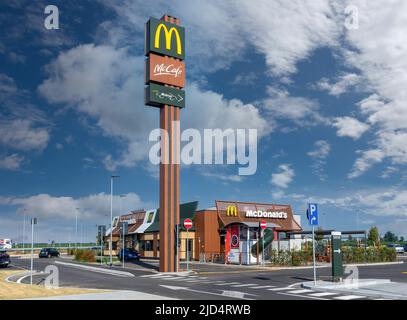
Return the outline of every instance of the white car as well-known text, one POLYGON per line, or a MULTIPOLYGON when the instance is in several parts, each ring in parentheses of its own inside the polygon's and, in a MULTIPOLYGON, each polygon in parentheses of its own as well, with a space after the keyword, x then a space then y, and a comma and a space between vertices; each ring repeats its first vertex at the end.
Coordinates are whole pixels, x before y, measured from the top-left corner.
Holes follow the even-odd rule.
POLYGON ((10 239, 0 239, 0 248, 5 250, 12 249, 12 240, 10 239))
POLYGON ((404 254, 405 251, 403 246, 396 244, 392 244, 388 245, 389 248, 393 248, 395 249, 397 254, 404 254))

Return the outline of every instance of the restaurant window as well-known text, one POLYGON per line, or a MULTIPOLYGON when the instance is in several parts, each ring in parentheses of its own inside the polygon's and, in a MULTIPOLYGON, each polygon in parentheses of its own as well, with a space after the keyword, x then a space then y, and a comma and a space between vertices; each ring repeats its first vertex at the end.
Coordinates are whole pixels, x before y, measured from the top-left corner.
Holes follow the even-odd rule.
POLYGON ((141 250, 146 251, 153 251, 153 240, 142 240, 141 243, 140 248, 141 246, 141 250))
POLYGON ((150 212, 148 216, 147 223, 151 223, 154 216, 154 212, 150 212))

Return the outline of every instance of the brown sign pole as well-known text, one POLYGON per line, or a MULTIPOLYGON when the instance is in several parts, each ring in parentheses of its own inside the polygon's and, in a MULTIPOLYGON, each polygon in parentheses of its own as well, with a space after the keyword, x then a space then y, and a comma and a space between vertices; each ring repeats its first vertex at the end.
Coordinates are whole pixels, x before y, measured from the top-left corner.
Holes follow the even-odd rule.
POLYGON ((183 62, 177 57, 184 57, 184 33, 183 28, 179 27, 180 21, 176 18, 165 15, 159 21, 153 18, 147 23, 146 46, 149 56, 146 66, 146 83, 150 85, 146 89, 146 104, 160 108, 160 129, 168 134, 161 137, 160 189, 159 220, 160 232, 159 247, 160 259, 159 272, 175 272, 179 271, 178 237, 180 198, 180 108, 184 107, 185 92, 181 90, 185 80, 185 68, 183 62), (159 67, 154 68, 157 64, 159 60, 159 67), (155 56, 156 52, 161 56, 155 56), (157 73, 152 72, 157 69, 157 73))

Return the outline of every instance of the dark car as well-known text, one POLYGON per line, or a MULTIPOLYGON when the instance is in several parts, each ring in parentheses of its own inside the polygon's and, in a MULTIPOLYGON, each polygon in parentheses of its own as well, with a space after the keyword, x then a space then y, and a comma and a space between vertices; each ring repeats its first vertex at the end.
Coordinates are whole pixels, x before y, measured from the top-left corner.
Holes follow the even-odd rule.
POLYGON ((132 260, 139 261, 140 259, 140 255, 138 251, 132 249, 126 248, 124 250, 124 255, 123 254, 123 250, 120 250, 118 256, 119 259, 122 260, 122 256, 124 256, 124 259, 126 261, 132 260))
POLYGON ((44 258, 59 257, 60 253, 54 248, 42 248, 39 254, 39 258, 44 258))
POLYGON ((10 263, 10 257, 5 250, 1 250, 0 253, 0 267, 7 267, 10 263))

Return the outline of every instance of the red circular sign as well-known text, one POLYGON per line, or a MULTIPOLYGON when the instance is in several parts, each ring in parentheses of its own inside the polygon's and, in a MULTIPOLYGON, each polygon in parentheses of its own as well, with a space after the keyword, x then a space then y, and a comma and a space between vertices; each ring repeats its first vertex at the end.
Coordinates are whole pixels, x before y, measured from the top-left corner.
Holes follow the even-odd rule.
POLYGON ((264 220, 263 219, 260 223, 261 230, 262 229, 268 228, 267 227, 267 222, 264 220))
POLYGON ((184 226, 187 230, 188 229, 192 228, 193 223, 191 219, 185 219, 184 222, 184 226))

